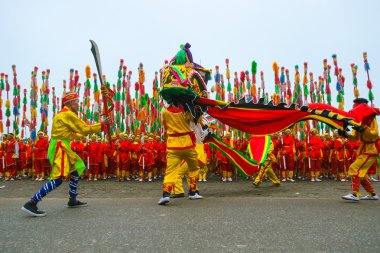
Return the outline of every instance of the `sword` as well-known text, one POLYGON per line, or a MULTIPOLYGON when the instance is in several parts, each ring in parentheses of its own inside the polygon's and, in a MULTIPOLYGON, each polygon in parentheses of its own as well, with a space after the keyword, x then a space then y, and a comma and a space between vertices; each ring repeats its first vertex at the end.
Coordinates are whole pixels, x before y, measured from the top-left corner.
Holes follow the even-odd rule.
MULTIPOLYGON (((104 105, 103 115, 109 116, 108 115, 108 113, 113 110, 112 95, 110 98, 110 91, 103 81, 103 79, 100 56, 99 50, 97 44, 92 40, 90 40, 92 47, 91 46, 91 51, 94 57, 95 62, 101 85, 101 92, 103 100, 103 107, 104 105), (108 106, 108 102, 111 102, 111 106, 109 109, 108 106)), ((111 136, 111 132, 110 125, 106 125, 106 132, 108 135, 108 139, 110 147, 112 147, 111 136)))

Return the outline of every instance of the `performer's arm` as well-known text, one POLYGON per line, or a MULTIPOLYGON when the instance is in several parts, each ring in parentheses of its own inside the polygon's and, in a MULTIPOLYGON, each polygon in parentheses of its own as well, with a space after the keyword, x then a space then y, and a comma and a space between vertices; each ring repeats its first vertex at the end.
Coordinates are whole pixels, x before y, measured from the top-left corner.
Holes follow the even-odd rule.
POLYGON ((376 119, 373 119, 370 125, 364 127, 363 137, 366 139, 377 139, 378 137, 378 128, 376 119))
POLYGON ((86 124, 85 122, 80 119, 72 112, 67 112, 65 116, 65 122, 64 122, 68 127, 70 129, 77 134, 82 136, 94 133, 101 132, 104 128, 104 127, 103 123, 98 123, 90 125, 91 124, 86 124))
POLYGON ((271 142, 268 152, 268 156, 267 160, 269 160, 274 163, 278 162, 277 161, 277 159, 273 153, 274 149, 274 146, 272 142, 271 142))

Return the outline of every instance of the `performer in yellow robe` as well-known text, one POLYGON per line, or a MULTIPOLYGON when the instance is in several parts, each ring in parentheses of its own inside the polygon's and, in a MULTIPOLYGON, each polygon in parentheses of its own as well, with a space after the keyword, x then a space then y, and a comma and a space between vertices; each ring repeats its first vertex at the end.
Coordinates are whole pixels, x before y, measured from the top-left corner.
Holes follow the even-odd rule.
MULTIPOLYGON (((207 163, 207 157, 204 148, 203 140, 205 135, 209 131, 203 129, 199 122, 197 125, 192 122, 190 122, 191 129, 193 130, 196 137, 196 145, 195 149, 197 153, 198 165, 199 167, 195 170, 189 171, 187 163, 184 161, 182 161, 178 169, 180 174, 184 174, 186 178, 188 184, 189 190, 189 199, 194 200, 203 198, 199 193, 198 183, 197 182, 199 178, 199 171, 205 167, 207 163), (182 173, 183 170, 186 173, 182 173)), ((183 177, 179 177, 176 181, 172 191, 171 197, 174 198, 184 197, 183 177)))
POLYGON ((254 186, 257 187, 261 184, 265 176, 266 175, 271 182, 276 186, 280 186, 280 181, 277 177, 273 170, 272 165, 273 163, 277 163, 277 159, 273 152, 274 150, 274 146, 272 141, 270 141, 270 146, 268 151, 268 155, 264 163, 261 165, 260 170, 253 183, 254 186))
POLYGON ((175 184, 179 177, 183 177, 187 171, 191 171, 198 170, 198 164, 197 153, 195 150, 195 134, 190 128, 190 123, 193 119, 190 113, 185 113, 183 108, 180 104, 178 107, 172 104, 167 108, 163 108, 162 113, 163 123, 166 129, 167 141, 167 166, 163 183, 163 196, 158 203, 160 205, 164 205, 170 201, 170 194, 175 184), (188 166, 188 170, 177 170, 182 161, 186 162, 188 166))
MULTIPOLYGON (((379 152, 376 146, 376 142, 378 141, 379 135, 378 127, 376 119, 376 114, 379 114, 379 110, 373 115, 363 119, 362 124, 363 128, 358 131, 353 130, 353 134, 346 136, 349 140, 355 141, 360 140, 360 145, 356 152, 358 156, 356 160, 350 166, 348 171, 348 175, 351 176, 351 181, 352 193, 344 196, 341 198, 348 200, 359 201, 359 199, 366 200, 379 200, 379 196, 375 192, 368 178, 367 173, 368 169, 376 162, 379 152), (368 195, 360 198, 359 195, 359 190, 361 184, 368 193, 368 195)), ((358 98, 354 100, 354 107, 359 105, 363 103, 367 104, 368 100, 362 98, 358 98)), ((339 132, 345 136, 347 134, 339 132)))
POLYGON ((52 128, 51 139, 48 151, 49 160, 52 167, 52 171, 50 177, 50 181, 45 184, 22 208, 22 210, 34 216, 45 216, 46 213, 38 209, 37 204, 46 195, 60 185, 65 178, 70 174, 69 189, 70 199, 69 197, 68 207, 76 207, 87 206, 87 204, 76 199, 77 193, 77 188, 79 177, 85 169, 85 165, 83 161, 70 147, 70 141, 89 134, 101 132, 106 124, 109 124, 110 120, 109 118, 105 119, 102 123, 98 123, 90 125, 79 119, 77 115, 79 107, 78 93, 68 92, 62 99, 63 108, 58 114, 54 116, 52 128))

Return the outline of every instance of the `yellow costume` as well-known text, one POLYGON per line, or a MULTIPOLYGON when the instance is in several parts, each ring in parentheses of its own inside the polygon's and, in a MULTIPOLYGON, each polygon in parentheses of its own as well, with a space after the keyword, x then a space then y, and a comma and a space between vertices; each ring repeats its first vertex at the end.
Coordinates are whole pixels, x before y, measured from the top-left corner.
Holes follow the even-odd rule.
POLYGON ((360 140, 361 143, 359 147, 356 152, 358 156, 356 160, 351 165, 349 168, 348 173, 351 176, 357 176, 361 179, 365 178, 368 170, 377 159, 378 155, 378 151, 376 147, 376 142, 378 138, 378 127, 376 119, 373 119, 369 126, 365 127, 363 132, 354 131, 352 135, 347 138, 352 141, 356 141, 360 140))
POLYGON ((163 183, 163 188, 164 196, 169 196, 175 183, 179 177, 183 177, 185 173, 189 171, 192 172, 198 169, 197 153, 195 149, 195 137, 194 133, 190 128, 190 123, 193 119, 190 113, 184 113, 182 106, 178 108, 172 105, 162 110, 163 122, 166 129, 167 139, 167 166, 163 183), (177 169, 183 160, 188 166, 182 170, 177 169))
POLYGON ((278 186, 280 185, 280 181, 277 177, 273 170, 272 165, 272 163, 276 163, 277 159, 273 153, 274 149, 274 146, 272 141, 271 140, 270 145, 268 152, 268 155, 264 163, 264 164, 261 165, 260 170, 256 178, 255 177, 254 185, 258 186, 262 181, 264 178, 266 174, 268 178, 274 185, 278 186))
MULTIPOLYGON (((378 109, 376 109, 374 114, 363 119, 361 125, 362 129, 354 130, 352 134, 347 136, 348 140, 356 141, 360 140, 360 145, 356 152, 357 152, 357 158, 350 166, 348 171, 348 175, 351 176, 351 191, 348 195, 342 196, 343 199, 356 201, 363 200, 379 200, 379 196, 377 196, 368 178, 367 173, 368 169, 376 162, 379 152, 376 146, 379 136, 378 127, 376 119, 376 115, 380 114, 378 109), (368 196, 360 197, 359 193, 360 185, 368 192, 368 196)), ((369 102, 365 99, 361 98, 354 99, 354 108, 362 104, 366 104, 369 102)), ((347 135, 346 132, 342 134, 347 135)))
POLYGON ((81 158, 70 148, 70 140, 77 139, 89 134, 100 132, 102 129, 102 124, 100 123, 89 125, 83 121, 73 112, 66 106, 53 118, 52 133, 52 138, 49 147, 49 158, 52 169, 50 177, 51 180, 65 177, 73 171, 77 170, 79 175, 81 175, 85 169, 85 165, 81 158))
MULTIPOLYGON (((103 129, 103 123, 101 123, 90 125, 79 119, 76 112, 79 107, 78 94, 73 92, 68 92, 62 99, 62 104, 66 106, 53 118, 52 133, 52 138, 49 145, 48 154, 50 163, 52 167, 52 171, 50 177, 50 181, 41 187, 39 191, 35 193, 28 203, 27 201, 21 209, 30 214, 38 217, 47 215, 45 212, 38 210, 37 203, 50 192, 61 185, 64 179, 66 179, 70 174, 69 181, 69 195, 70 197, 67 206, 70 207, 82 207, 87 206, 87 203, 77 200, 77 189, 80 176, 85 169, 85 165, 81 158, 70 148, 70 141, 88 134, 99 132, 103 129)), ((105 123, 109 123, 109 119, 106 119, 105 123)))
MULTIPOLYGON (((183 174, 187 176, 186 177, 187 182, 189 187, 189 191, 198 191, 198 187, 197 183, 199 176, 199 171, 200 169, 205 167, 207 162, 207 159, 206 154, 204 150, 204 144, 202 143, 197 143, 195 149, 197 153, 198 159, 198 163, 199 167, 195 170, 191 171, 188 170, 188 164, 183 161, 180 165, 179 170, 179 174, 183 174), (186 175, 186 171, 190 172, 186 175)), ((183 177, 179 177, 175 183, 174 187, 172 191, 172 194, 178 195, 179 194, 184 194, 183 183, 183 177)))

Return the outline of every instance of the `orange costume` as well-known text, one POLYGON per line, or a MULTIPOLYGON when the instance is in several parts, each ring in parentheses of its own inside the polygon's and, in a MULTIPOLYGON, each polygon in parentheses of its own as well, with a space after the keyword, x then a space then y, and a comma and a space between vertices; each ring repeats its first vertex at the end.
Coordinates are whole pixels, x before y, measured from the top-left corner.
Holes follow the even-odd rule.
POLYGON ((328 134, 325 134, 325 138, 323 142, 322 143, 322 163, 321 168, 323 171, 323 175, 325 178, 329 178, 331 175, 331 165, 329 161, 331 149, 331 141, 329 138, 328 134))
POLYGON ((35 169, 37 176, 41 181, 45 175, 45 160, 47 157, 49 143, 47 139, 43 137, 43 132, 39 132, 39 138, 36 143, 35 146, 35 153, 34 157, 35 161, 34 163, 35 169))
POLYGON ((116 136, 112 136, 112 143, 111 147, 109 142, 105 143, 104 142, 100 144, 101 146, 100 150, 102 154, 101 154, 99 158, 100 168, 102 171, 104 175, 108 175, 108 177, 111 177, 112 175, 119 176, 118 173, 118 151, 117 149, 118 143, 116 140, 116 136), (107 162, 104 160, 107 159, 107 162))
MULTIPOLYGON (((309 139, 308 148, 307 152, 309 157, 310 157, 310 165, 311 181, 320 181, 319 177, 321 169, 322 155, 323 157, 322 149, 323 145, 322 141, 319 136, 315 136, 311 135, 309 139)), ((314 130, 315 132, 316 134, 316 130, 314 130)))
POLYGON ((20 159, 18 161, 17 167, 19 174, 20 175, 21 175, 25 174, 26 170, 27 152, 27 147, 22 141, 18 141, 19 149, 19 157, 20 159))
POLYGON ((347 171, 347 162, 349 155, 348 148, 349 146, 345 139, 340 138, 336 138, 334 141, 334 148, 333 155, 336 156, 332 160, 332 166, 333 166, 338 169, 337 170, 337 176, 338 174, 340 180, 342 181, 346 181, 347 171))
POLYGON ((282 177, 282 181, 286 181, 287 180, 293 182, 293 174, 295 162, 296 155, 295 142, 294 138, 291 134, 290 136, 291 131, 292 130, 288 129, 286 131, 288 135, 284 135, 280 138, 282 138, 281 144, 281 163, 282 177))
MULTIPOLYGON (((368 178, 367 171, 377 161, 379 153, 379 136, 378 125, 376 119, 376 115, 380 115, 380 110, 377 108, 373 108, 367 105, 363 106, 374 111, 372 115, 363 118, 360 128, 353 130, 352 134, 347 136, 348 139, 352 141, 360 141, 360 145, 356 152, 357 152, 357 159, 349 166, 348 173, 351 177, 351 193, 345 196, 342 196, 342 199, 358 201, 359 199, 366 200, 379 200, 379 196, 377 196, 368 178), (369 195, 359 198, 359 189, 361 184, 368 194, 369 195)), ((360 98, 354 99, 354 108, 360 105, 361 106, 368 103, 367 99, 360 98)))
POLYGON ((120 181, 124 181, 124 178, 127 177, 127 179, 130 179, 130 149, 131 147, 130 142, 123 137, 123 138, 119 143, 119 165, 121 172, 119 178, 120 181))
POLYGON ((308 158, 306 152, 307 146, 306 148, 307 144, 304 140, 299 140, 295 139, 296 153, 297 159, 298 161, 297 166, 297 168, 295 164, 297 176, 300 179, 305 179, 307 176, 308 178, 309 169, 308 158))
POLYGON ((131 170, 132 176, 136 176, 136 180, 138 180, 138 176, 137 175, 139 167, 138 162, 138 154, 141 148, 139 142, 139 138, 137 137, 133 138, 135 139, 130 138, 131 142, 130 149, 131 165, 131 170))
POLYGON ((144 180, 145 175, 144 175, 146 171, 148 175, 148 181, 152 181, 152 171, 154 164, 154 146, 151 138, 145 138, 148 140, 150 139, 150 141, 146 142, 145 143, 141 145, 141 149, 138 161, 140 168, 140 179, 144 180))
POLYGON ((71 149, 78 154, 79 157, 84 161, 88 160, 87 159, 85 149, 86 148, 85 143, 79 141, 75 141, 71 143, 71 149))
POLYGON ((89 157, 89 163, 88 180, 91 180, 92 176, 94 180, 97 180, 97 177, 99 173, 99 159, 100 149, 100 145, 97 141, 96 143, 94 136, 87 146, 87 149, 89 157))
POLYGON ((18 158, 19 154, 18 142, 15 140, 11 134, 7 134, 12 136, 8 138, 8 140, 5 144, 5 164, 6 168, 5 169, 6 175, 6 179, 10 178, 13 179, 16 175, 17 171, 16 166, 16 159, 18 158))

